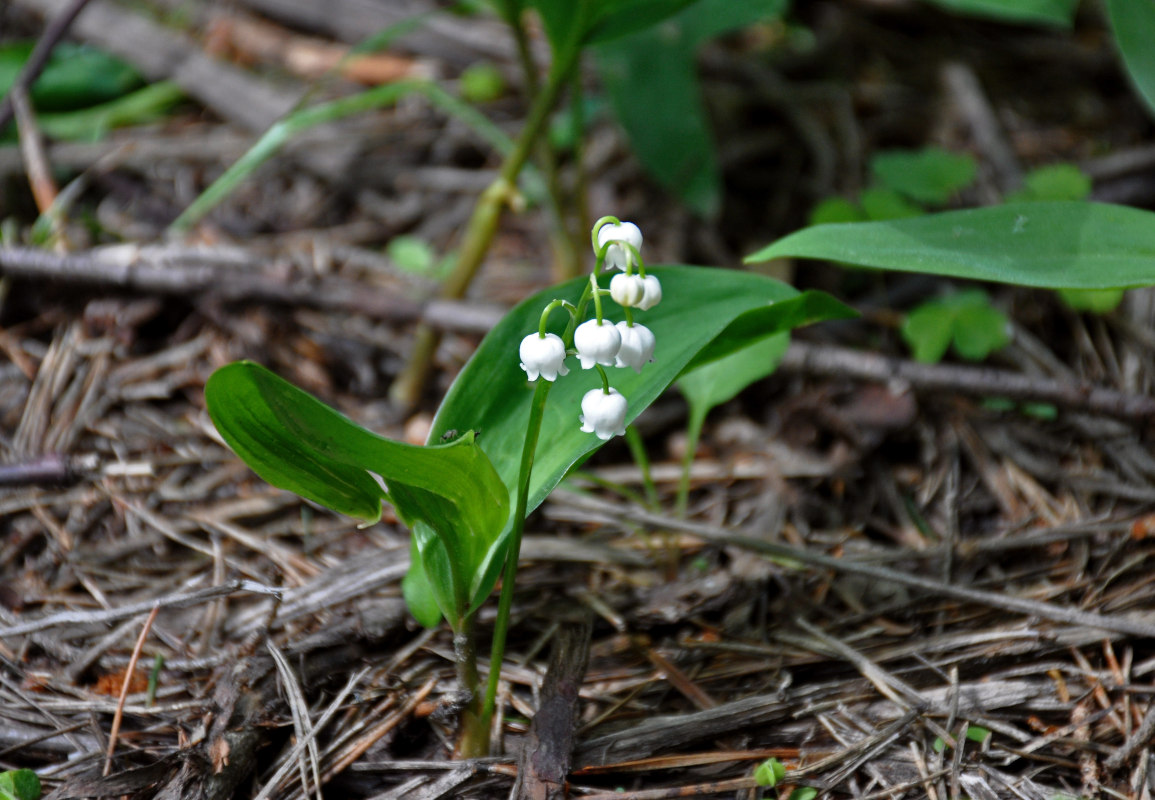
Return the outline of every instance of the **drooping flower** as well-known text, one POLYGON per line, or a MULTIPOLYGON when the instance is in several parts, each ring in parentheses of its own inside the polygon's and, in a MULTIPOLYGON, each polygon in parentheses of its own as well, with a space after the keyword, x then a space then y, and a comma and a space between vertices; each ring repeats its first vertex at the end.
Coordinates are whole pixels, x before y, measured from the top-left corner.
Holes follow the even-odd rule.
POLYGON ((559 336, 548 332, 543 338, 539 333, 532 333, 524 338, 520 344, 519 353, 521 360, 521 368, 526 371, 528 380, 536 381, 539 375, 552 383, 559 375, 564 376, 569 371, 564 362, 566 356, 564 344, 559 336))
POLYGON ((635 307, 644 299, 645 288, 644 280, 637 274, 616 273, 613 277, 610 284, 610 293, 613 300, 623 307, 635 307))
POLYGON ((607 392, 600 387, 587 392, 581 401, 582 414, 580 418, 582 432, 595 433, 601 440, 607 440, 616 435, 623 435, 625 431, 625 419, 627 411, 627 401, 619 392, 611 388, 607 392))
POLYGON ((605 366, 613 366, 621 343, 621 334, 612 323, 591 319, 578 326, 574 333, 574 345, 583 370, 593 368, 596 363, 605 366))
POLYGON ((643 280, 644 286, 644 293, 642 298, 635 306, 641 310, 647 310, 658 304, 662 298, 662 288, 660 282, 657 277, 647 274, 643 280))
POLYGON ((653 354, 656 342, 654 334, 646 327, 636 323, 632 326, 623 320, 615 325, 621 335, 621 345, 615 361, 615 367, 630 367, 640 374, 643 366, 653 360, 653 354))
MULTIPOLYGON (((640 252, 643 239, 639 228, 631 222, 624 222, 619 224, 605 224, 598 231, 597 238, 599 249, 603 247, 609 242, 620 242, 631 245, 640 252)), ((605 262, 605 267, 625 270, 634 259, 631 251, 620 244, 611 244, 606 251, 605 262)))

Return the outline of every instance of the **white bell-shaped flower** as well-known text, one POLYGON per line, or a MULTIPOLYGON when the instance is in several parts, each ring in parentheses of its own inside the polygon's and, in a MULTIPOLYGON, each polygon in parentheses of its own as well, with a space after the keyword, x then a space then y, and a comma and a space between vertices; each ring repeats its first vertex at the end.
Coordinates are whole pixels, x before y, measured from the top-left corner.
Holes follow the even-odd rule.
POLYGON ((595 434, 602 440, 607 440, 616 435, 623 435, 625 431, 625 419, 627 411, 627 401, 619 392, 612 388, 607 392, 600 388, 588 391, 584 396, 581 403, 582 413, 580 420, 582 424, 581 431, 595 434))
POLYGON ((657 305, 662 300, 662 288, 658 278, 652 275, 646 275, 643 280, 644 288, 644 293, 642 298, 635 306, 641 310, 647 310, 657 305))
POLYGON ((578 326, 574 334, 574 345, 583 370, 593 368, 596 363, 605 366, 613 366, 621 343, 621 334, 612 323, 591 319, 578 326))
POLYGON ((652 361, 656 342, 654 334, 646 327, 636 323, 632 326, 623 320, 615 325, 621 335, 621 345, 615 361, 615 367, 630 367, 639 373, 644 365, 652 361))
POLYGON ((539 376, 552 382, 560 375, 565 376, 569 371, 564 362, 566 355, 564 343, 559 336, 548 332, 543 338, 538 332, 525 337, 520 344, 519 353, 521 360, 521 368, 526 371, 528 380, 536 381, 539 376))
POLYGON ((628 274, 619 272, 612 277, 610 285, 610 291, 612 299, 623 307, 633 307, 638 305, 643 299, 645 292, 644 280, 636 274, 628 274))
MULTIPOLYGON (((640 252, 643 239, 639 228, 631 222, 625 222, 618 224, 605 224, 598 231, 597 239, 599 250, 609 242, 619 242, 631 245, 640 252)), ((633 262, 633 255, 629 249, 619 244, 611 244, 606 251, 605 262, 605 267, 625 270, 629 264, 633 262)))

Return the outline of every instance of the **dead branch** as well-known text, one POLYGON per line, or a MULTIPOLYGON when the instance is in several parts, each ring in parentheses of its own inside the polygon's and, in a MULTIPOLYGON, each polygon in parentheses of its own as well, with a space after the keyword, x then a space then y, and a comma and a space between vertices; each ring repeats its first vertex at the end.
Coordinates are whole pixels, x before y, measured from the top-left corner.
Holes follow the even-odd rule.
POLYGON ((780 364, 782 369, 816 375, 857 379, 883 383, 906 383, 918 392, 951 392, 973 396, 998 396, 1020 401, 1048 402, 1068 408, 1085 410, 1125 419, 1145 421, 1155 417, 1155 398, 1128 394, 1084 383, 1069 383, 992 368, 949 364, 926 364, 852 349, 794 341, 780 364))

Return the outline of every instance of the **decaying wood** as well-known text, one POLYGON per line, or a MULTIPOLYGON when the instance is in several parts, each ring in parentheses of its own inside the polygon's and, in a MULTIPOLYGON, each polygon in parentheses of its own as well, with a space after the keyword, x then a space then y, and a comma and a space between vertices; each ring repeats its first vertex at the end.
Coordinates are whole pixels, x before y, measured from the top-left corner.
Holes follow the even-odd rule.
POLYGON ((577 623, 561 623, 554 639, 548 668, 542 684, 540 704, 531 724, 519 761, 518 779, 513 795, 524 800, 558 800, 567 796, 566 787, 578 718, 579 691, 587 668, 592 630, 592 615, 587 615, 577 623))

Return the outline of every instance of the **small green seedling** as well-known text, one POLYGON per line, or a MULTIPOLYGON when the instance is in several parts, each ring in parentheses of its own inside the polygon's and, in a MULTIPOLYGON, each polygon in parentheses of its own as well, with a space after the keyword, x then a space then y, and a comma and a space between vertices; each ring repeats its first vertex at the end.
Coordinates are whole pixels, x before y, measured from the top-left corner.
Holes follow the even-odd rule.
POLYGON ((956 293, 943 298, 925 303, 910 313, 901 329, 902 336, 911 349, 916 360, 925 363, 938 363, 951 345, 961 358, 973 361, 981 361, 994 351, 1010 342, 1009 321, 1003 313, 992 306, 986 293, 978 288, 956 293))
POLYGON ((462 72, 459 83, 459 90, 462 97, 468 102, 478 104, 491 102, 500 98, 507 90, 507 85, 504 77, 499 69, 491 63, 485 62, 471 65, 462 72))
POLYGON ((926 205, 945 205, 954 195, 974 182, 977 172, 977 162, 968 154, 950 152, 940 148, 929 147, 915 151, 889 151, 874 156, 871 161, 871 172, 880 185, 893 190, 915 202, 926 205))
POLYGON ((1025 176, 1022 189, 1009 195, 1006 202, 1082 201, 1087 200, 1091 194, 1092 184, 1091 179, 1076 166, 1072 164, 1054 164, 1036 168, 1025 176))
POLYGON ((40 780, 34 771, 27 769, 19 769, 0 772, 0 800, 39 800, 42 790, 40 780))
POLYGON ((1104 314, 1115 310, 1121 303, 1125 294, 1125 289, 1060 289, 1057 293, 1064 304, 1073 310, 1095 314, 1104 314))
POLYGON ((398 268, 406 272, 432 278, 443 278, 451 272, 455 260, 452 254, 439 259, 433 247, 426 240, 410 235, 399 235, 390 240, 386 247, 385 252, 398 268))
MULTIPOLYGON (((753 777, 758 786, 769 788, 776 788, 785 778, 787 773, 784 765, 776 758, 770 758, 760 764, 755 770, 753 777)), ((812 800, 817 794, 817 789, 807 786, 795 786, 785 800, 812 800)))
MULTIPOLYGON (((964 735, 964 739, 984 745, 988 742, 992 734, 990 730, 980 726, 974 725, 968 725, 964 735)), ((946 741, 941 737, 937 737, 933 743, 933 748, 936 753, 941 753, 947 745, 946 741)))

